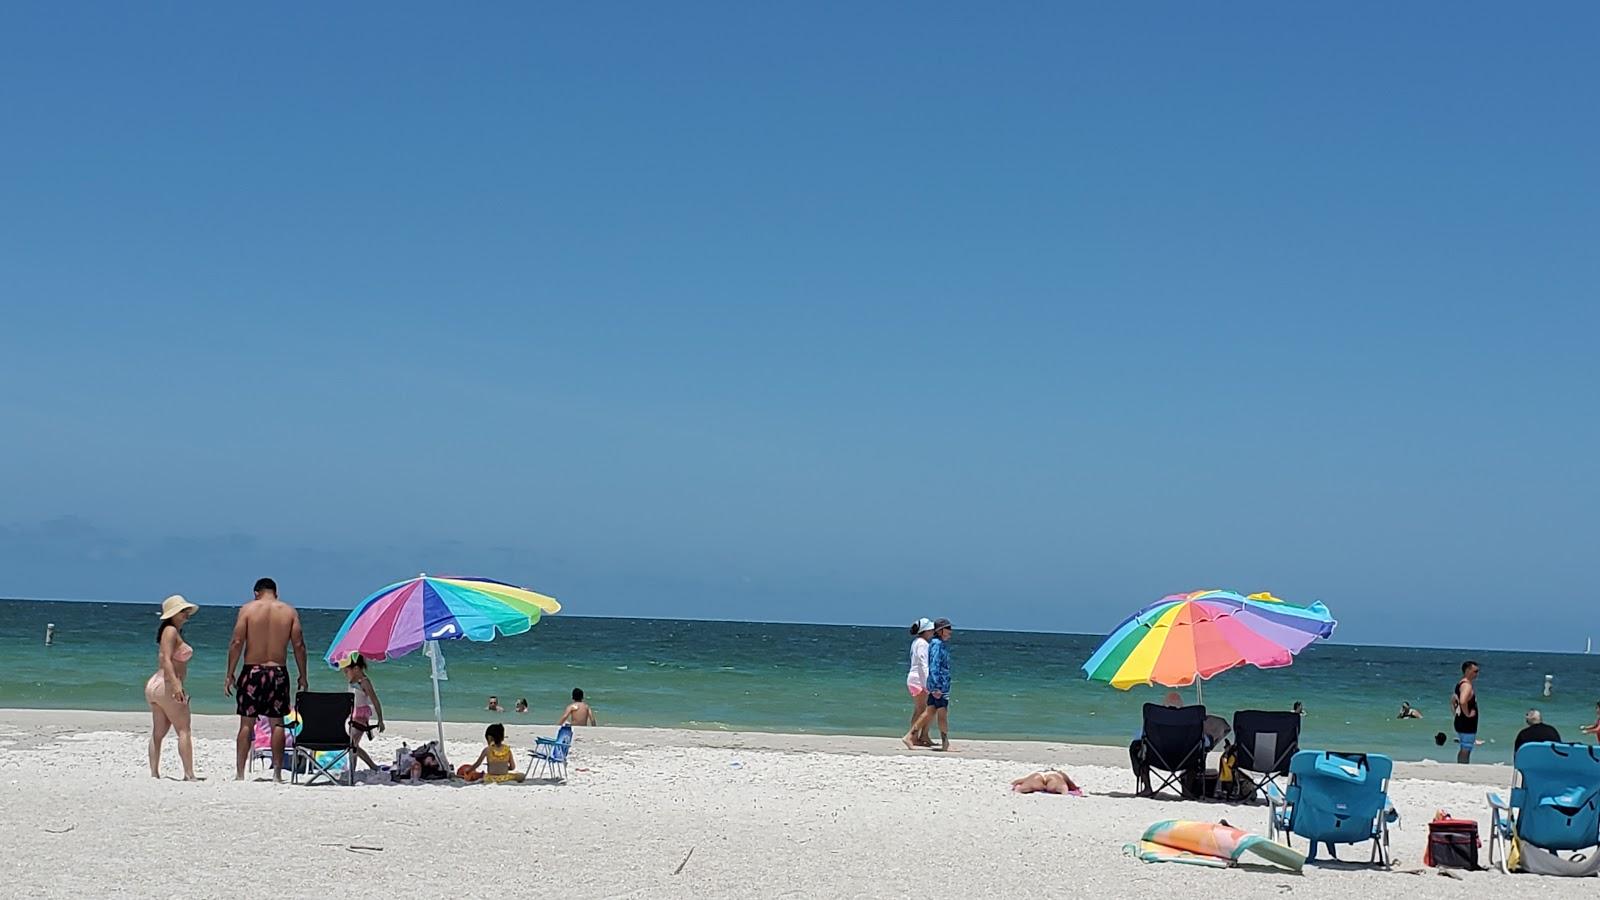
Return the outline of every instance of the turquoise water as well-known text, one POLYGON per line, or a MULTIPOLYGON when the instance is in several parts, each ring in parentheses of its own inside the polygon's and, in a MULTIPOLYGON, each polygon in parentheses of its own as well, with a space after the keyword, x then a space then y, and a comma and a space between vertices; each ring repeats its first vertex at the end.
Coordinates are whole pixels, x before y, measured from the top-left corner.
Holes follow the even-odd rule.
MULTIPOLYGON (((507 707, 519 696, 530 700, 529 722, 550 722, 560 713, 573 686, 585 688, 603 724, 893 736, 903 730, 910 706, 903 683, 909 637, 903 628, 557 617, 546 618, 527 634, 486 643, 453 642, 445 646, 450 680, 443 688, 446 718, 458 721, 521 721, 515 713, 492 714, 482 710, 488 694, 498 694, 507 707)), ((1228 717, 1237 708, 1285 708, 1296 699, 1308 706, 1303 742, 1310 746, 1388 752, 1402 759, 1453 759, 1453 747, 1437 748, 1433 733, 1451 730, 1447 699, 1466 655, 1481 661, 1482 738, 1494 740, 1474 754, 1478 761, 1505 761, 1525 708, 1537 705, 1568 740, 1580 738, 1577 727, 1594 721, 1594 702, 1600 698, 1600 655, 1416 649, 1325 644, 1307 649, 1290 669, 1234 670, 1207 683, 1203 699, 1211 711, 1228 717), (1401 721, 1392 717, 1402 699, 1425 711, 1426 719, 1401 721), (1544 674, 1555 675, 1555 697, 1540 697, 1544 674)), ((954 683, 951 723, 954 735, 1125 744, 1137 730, 1141 703, 1160 700, 1166 689, 1146 688, 1125 692, 1084 680, 1079 667, 1098 644, 1099 636, 961 630, 952 644, 954 683)), ((0 707, 144 710, 143 683, 155 665, 155 606, 0 600, 0 707), (55 645, 42 645, 46 622, 57 623, 55 645)), ((234 610, 208 606, 185 630, 196 650, 188 685, 199 713, 232 713, 220 689, 234 610)), ((390 719, 432 719, 432 702, 425 658, 417 655, 372 666, 371 674, 390 719)), ((304 610, 314 689, 342 689, 343 678, 319 662, 346 611, 304 610)))

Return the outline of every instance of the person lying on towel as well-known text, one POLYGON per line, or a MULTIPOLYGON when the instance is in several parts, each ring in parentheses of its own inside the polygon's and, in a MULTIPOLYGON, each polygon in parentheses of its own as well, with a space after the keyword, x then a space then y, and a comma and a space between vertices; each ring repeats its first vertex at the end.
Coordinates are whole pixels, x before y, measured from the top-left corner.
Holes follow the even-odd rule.
POLYGON ((1011 783, 1012 791, 1024 794, 1038 792, 1082 796, 1082 790, 1066 773, 1058 769, 1052 769, 1033 773, 1015 780, 1011 783))

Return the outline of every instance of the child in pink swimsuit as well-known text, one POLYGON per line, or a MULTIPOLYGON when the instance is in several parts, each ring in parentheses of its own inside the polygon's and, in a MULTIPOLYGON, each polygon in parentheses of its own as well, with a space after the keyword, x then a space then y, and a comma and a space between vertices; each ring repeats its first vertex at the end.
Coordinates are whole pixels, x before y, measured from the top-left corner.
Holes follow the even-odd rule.
POLYGON ((350 735, 356 756, 374 771, 380 769, 371 756, 360 746, 363 738, 369 737, 373 731, 383 732, 385 727, 380 701, 367 673, 367 662, 359 652, 353 651, 340 662, 340 668, 345 675, 354 701, 350 724, 350 735))

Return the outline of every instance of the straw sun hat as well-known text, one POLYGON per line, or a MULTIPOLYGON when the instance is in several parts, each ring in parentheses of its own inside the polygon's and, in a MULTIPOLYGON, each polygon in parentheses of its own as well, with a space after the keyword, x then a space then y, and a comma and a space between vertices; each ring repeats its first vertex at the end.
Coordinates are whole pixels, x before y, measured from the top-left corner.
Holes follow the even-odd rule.
POLYGON ((195 604, 188 601, 182 596, 177 594, 167 597, 162 606, 160 618, 166 620, 186 611, 196 611, 199 607, 195 604))

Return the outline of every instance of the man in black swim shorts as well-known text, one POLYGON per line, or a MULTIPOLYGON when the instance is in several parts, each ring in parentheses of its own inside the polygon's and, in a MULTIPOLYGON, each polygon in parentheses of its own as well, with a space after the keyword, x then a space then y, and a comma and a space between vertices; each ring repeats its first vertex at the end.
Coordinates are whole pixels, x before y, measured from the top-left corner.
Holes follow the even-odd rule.
POLYGON ((286 667, 282 665, 261 665, 247 664, 242 666, 237 684, 236 710, 238 715, 249 718, 264 717, 271 719, 281 719, 288 715, 291 708, 289 678, 286 667))
POLYGON ((255 722, 258 717, 266 717, 273 727, 271 737, 274 779, 281 780, 285 736, 282 721, 291 709, 289 681, 286 665, 287 648, 292 645, 299 674, 298 691, 307 690, 307 655, 297 610, 278 599, 276 585, 269 577, 256 582, 254 598, 240 608, 230 645, 224 692, 232 696, 237 686, 236 709, 241 721, 236 739, 236 780, 243 780, 254 739, 255 722))

